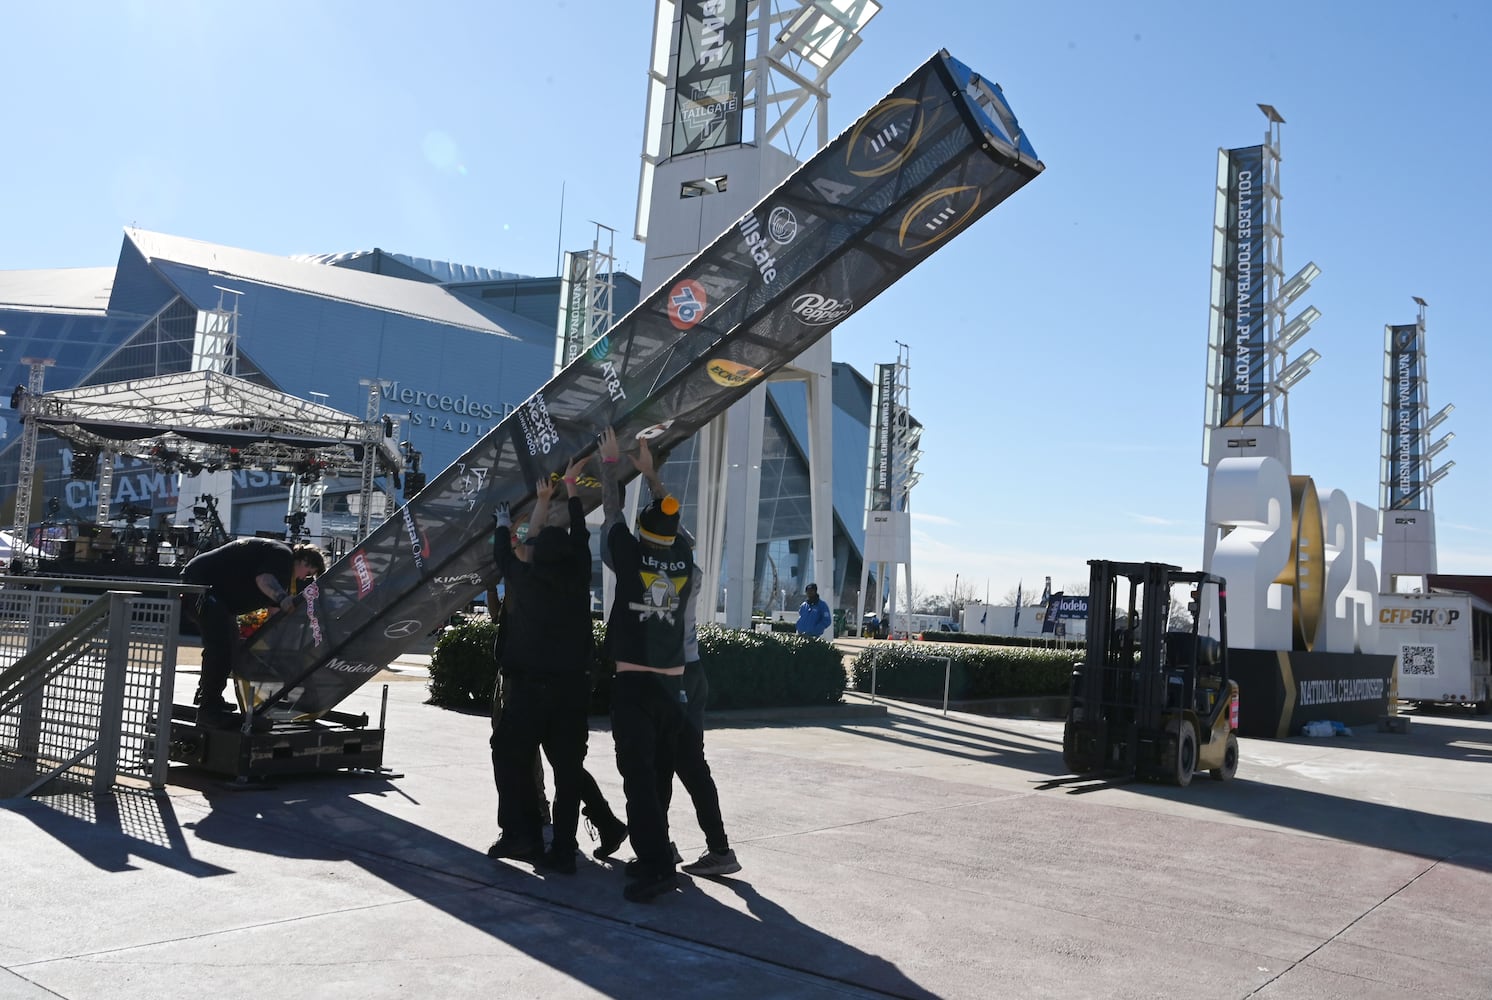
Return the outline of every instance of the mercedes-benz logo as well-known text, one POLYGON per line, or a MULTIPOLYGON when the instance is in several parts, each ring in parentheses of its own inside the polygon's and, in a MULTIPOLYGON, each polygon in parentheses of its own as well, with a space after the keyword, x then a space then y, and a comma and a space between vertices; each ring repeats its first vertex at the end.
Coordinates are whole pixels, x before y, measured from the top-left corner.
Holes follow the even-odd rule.
POLYGON ((385 628, 383 633, 387 638, 394 639, 405 638, 418 633, 422 630, 423 626, 420 621, 409 619, 411 620, 403 620, 393 623, 385 628))

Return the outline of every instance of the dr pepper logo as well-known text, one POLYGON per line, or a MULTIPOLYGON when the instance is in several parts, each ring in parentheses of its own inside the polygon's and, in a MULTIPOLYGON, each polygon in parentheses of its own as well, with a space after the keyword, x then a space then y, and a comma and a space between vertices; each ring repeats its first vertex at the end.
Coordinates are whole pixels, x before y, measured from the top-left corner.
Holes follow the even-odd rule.
POLYGON ((959 229, 977 213, 983 195, 977 186, 966 185, 946 187, 930 192, 912 205, 903 217, 898 233, 898 243, 903 250, 916 251, 937 243, 959 229))
POLYGON ((708 299, 706 291, 700 283, 692 279, 682 279, 670 291, 667 304, 667 311, 671 324, 681 331, 690 329, 700 321, 706 311, 708 299))
POLYGON ((857 177, 871 178, 883 176, 899 168, 911 155, 919 144, 926 123, 925 116, 918 101, 908 98, 887 98, 874 108, 853 128, 845 155, 846 167, 857 177))

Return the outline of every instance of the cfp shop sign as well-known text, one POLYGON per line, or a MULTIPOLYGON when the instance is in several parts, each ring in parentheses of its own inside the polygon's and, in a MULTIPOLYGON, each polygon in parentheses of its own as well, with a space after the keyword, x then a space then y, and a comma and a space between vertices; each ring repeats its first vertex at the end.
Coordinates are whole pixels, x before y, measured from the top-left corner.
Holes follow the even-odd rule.
POLYGON ((1223 458, 1212 472, 1209 529, 1221 532, 1210 569, 1227 580, 1229 645, 1249 649, 1357 653, 1375 650, 1378 621, 1375 613, 1378 573, 1366 556, 1366 543, 1378 537, 1378 512, 1335 489, 1321 497, 1310 477, 1288 475, 1282 463, 1273 457, 1223 458))
POLYGON ((412 426, 479 438, 483 437, 516 408, 514 404, 493 404, 474 400, 466 394, 456 396, 415 388, 393 381, 381 388, 384 401, 412 408, 409 412, 409 422, 412 426))

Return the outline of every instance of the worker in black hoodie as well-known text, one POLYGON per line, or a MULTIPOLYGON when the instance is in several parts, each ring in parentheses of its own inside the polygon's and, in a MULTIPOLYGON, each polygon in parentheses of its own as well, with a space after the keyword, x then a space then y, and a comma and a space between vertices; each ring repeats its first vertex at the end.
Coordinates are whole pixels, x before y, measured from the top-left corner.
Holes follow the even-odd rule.
MULTIPOLYGON (((536 500, 530 519, 532 551, 526 562, 514 550, 508 505, 499 504, 493 554, 505 584, 506 617, 503 665, 504 709, 492 742, 500 790, 498 812, 501 836, 488 852, 490 857, 532 860, 547 870, 569 874, 576 870, 577 836, 581 796, 588 783, 583 764, 587 749, 590 670, 594 655, 590 612, 592 560, 583 508, 574 490, 584 459, 572 463, 562 477, 568 492, 569 529, 547 523, 554 486, 547 478, 536 485, 536 500), (553 837, 548 851, 544 851, 540 806, 532 772, 534 754, 541 746, 554 774, 553 837)), ((593 801, 587 811, 598 827, 620 825, 607 806, 602 817, 593 801)))

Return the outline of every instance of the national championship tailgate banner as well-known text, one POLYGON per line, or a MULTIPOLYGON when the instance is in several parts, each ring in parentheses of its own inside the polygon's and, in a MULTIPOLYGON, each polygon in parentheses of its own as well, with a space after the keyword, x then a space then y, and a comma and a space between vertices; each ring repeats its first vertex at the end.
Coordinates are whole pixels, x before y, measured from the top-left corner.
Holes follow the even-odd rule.
POLYGON ((747 29, 747 0, 683 0, 675 81, 672 157, 742 142, 743 99, 747 29))
POLYGON ((1387 485, 1384 507, 1400 510, 1421 510, 1425 508, 1423 484, 1423 454, 1421 348, 1418 324, 1389 326, 1387 334, 1388 343, 1387 376, 1385 391, 1387 485))
MULTIPOLYGON (((558 474, 572 456, 592 452, 602 429, 613 425, 623 443, 645 437, 661 457, 1033 178, 1044 169, 999 90, 944 53, 938 53, 851 127, 819 152, 448 468, 305 591, 292 613, 275 616, 252 638, 243 677, 284 687, 283 704, 306 714, 330 709, 423 635, 465 605, 495 577, 491 548, 493 510, 508 501, 519 525, 532 507, 535 481, 558 474)), ((599 482, 587 477, 580 489, 587 510, 600 504, 599 482)))
POLYGON ((1266 278, 1264 267, 1264 146, 1227 150, 1228 169, 1224 251, 1223 324, 1223 347, 1224 369, 1219 390, 1221 409, 1217 422, 1220 427, 1263 423, 1266 392, 1267 329, 1265 304, 1266 278))

